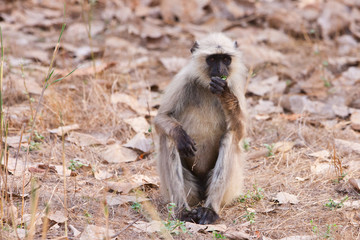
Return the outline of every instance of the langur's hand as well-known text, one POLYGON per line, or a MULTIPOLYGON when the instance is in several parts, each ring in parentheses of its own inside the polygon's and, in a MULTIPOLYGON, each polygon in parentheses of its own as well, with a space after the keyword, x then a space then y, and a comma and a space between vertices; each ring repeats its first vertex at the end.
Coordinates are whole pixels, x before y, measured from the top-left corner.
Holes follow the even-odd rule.
POLYGON ((210 87, 210 91, 214 94, 221 96, 227 88, 227 82, 220 77, 216 76, 215 77, 211 77, 210 87))
POLYGON ((181 126, 179 126, 174 129, 175 133, 174 134, 174 139, 176 143, 180 156, 187 157, 194 157, 197 150, 195 146, 196 144, 194 141, 186 132, 181 126))

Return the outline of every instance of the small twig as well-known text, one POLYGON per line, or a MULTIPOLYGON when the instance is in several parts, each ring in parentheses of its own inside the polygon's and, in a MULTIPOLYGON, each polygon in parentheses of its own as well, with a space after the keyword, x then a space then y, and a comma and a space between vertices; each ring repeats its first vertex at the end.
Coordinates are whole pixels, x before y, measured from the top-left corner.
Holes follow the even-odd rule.
POLYGON ((114 238, 118 236, 127 229, 137 222, 142 216, 141 215, 132 222, 122 229, 117 233, 111 236, 110 238, 114 238))

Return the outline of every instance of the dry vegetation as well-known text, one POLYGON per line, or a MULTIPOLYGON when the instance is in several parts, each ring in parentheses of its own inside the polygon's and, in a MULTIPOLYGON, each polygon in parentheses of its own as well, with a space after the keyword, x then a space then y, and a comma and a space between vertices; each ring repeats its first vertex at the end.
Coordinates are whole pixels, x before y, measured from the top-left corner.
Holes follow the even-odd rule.
POLYGON ((2 99, 0 193, 0 239, 112 239, 213 239, 360 239, 360 157, 360 58, 359 54, 360 24, 360 3, 355 0, 338 1, 308 0, 291 1, 249 0, 225 1, 215 0, 163 1, 153 0, 119 1, 111 0, 87 1, 67 0, 65 8, 61 0, 0 1, 0 25, 2 32, 4 54, 1 60, 1 95, 2 99), (247 94, 251 123, 248 137, 243 145, 248 153, 246 191, 234 204, 223 209, 217 225, 205 227, 178 222, 172 218, 172 207, 164 202, 159 193, 155 162, 156 156, 151 125, 163 90, 171 78, 184 64, 189 57, 192 41, 211 31, 222 31, 237 41, 243 53, 246 64, 251 71, 247 94), (63 22, 67 26, 60 38, 63 22), (62 79, 46 88, 46 84, 62 79), (164 224, 156 225, 161 218, 164 224))

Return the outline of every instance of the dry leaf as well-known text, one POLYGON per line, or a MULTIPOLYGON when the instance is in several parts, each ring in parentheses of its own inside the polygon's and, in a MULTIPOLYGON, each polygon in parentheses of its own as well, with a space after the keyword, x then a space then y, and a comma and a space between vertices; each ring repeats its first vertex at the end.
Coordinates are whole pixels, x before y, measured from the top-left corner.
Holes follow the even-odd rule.
POLYGON ((206 13, 204 9, 207 4, 210 1, 206 0, 205 1, 193 0, 181 1, 176 4, 171 0, 162 0, 160 6, 161 10, 161 14, 165 23, 170 24, 174 24, 177 17, 182 22, 195 22, 193 23, 199 22, 203 18, 206 13))
POLYGON ((80 128, 78 124, 72 124, 74 125, 70 125, 59 127, 55 129, 47 130, 51 133, 55 134, 59 136, 65 135, 67 133, 71 131, 76 130, 80 128))
POLYGON ((177 72, 185 66, 188 60, 185 58, 175 57, 172 57, 168 58, 160 58, 160 61, 168 71, 172 73, 177 72))
POLYGON ((351 122, 351 127, 355 130, 356 130, 360 131, 360 112, 354 112, 351 116, 350 120, 351 122))
POLYGON ((275 104, 271 101, 268 101, 260 99, 258 105, 257 104, 254 108, 254 111, 258 114, 264 114, 279 113, 283 112, 283 111, 282 107, 276 106, 273 105, 275 104))
POLYGON ((322 159, 326 160, 329 159, 330 155, 330 152, 327 150, 324 150, 320 151, 308 154, 309 156, 322 159))
MULTIPOLYGON (((6 139, 7 145, 16 149, 19 147, 20 137, 21 136, 8 136, 6 139)), ((21 141, 23 147, 25 143, 27 143, 29 135, 27 134, 25 135, 23 135, 21 141)), ((5 143, 5 138, 3 138, 3 143, 5 143)))
POLYGON ((88 225, 82 233, 80 237, 80 240, 94 240, 105 239, 115 234, 115 231, 111 229, 106 229, 105 227, 101 227, 94 225, 88 225))
POLYGON ((5 211, 6 215, 4 216, 5 220, 9 221, 7 222, 12 222, 12 219, 17 219, 18 215, 18 211, 16 207, 15 206, 15 205, 8 203, 5 208, 5 211))
POLYGON ((142 186, 149 186, 158 188, 159 179, 156 177, 149 177, 144 175, 138 174, 137 175, 133 175, 127 182, 107 182, 107 186, 111 189, 117 192, 126 194, 133 190, 142 186))
POLYGON ((354 189, 358 192, 360 192, 360 179, 351 178, 350 177, 349 182, 354 189))
POLYGON ((315 97, 319 99, 324 99, 327 97, 328 93, 328 89, 325 85, 323 80, 321 79, 331 79, 333 78, 328 71, 322 71, 318 70, 311 74, 311 76, 303 81, 301 81, 298 83, 302 90, 306 92, 307 96, 311 97, 315 97))
POLYGON ((281 106, 285 109, 292 111, 294 113, 298 114, 309 113, 320 116, 330 118, 334 118, 335 114, 332 109, 331 105, 318 101, 313 101, 309 100, 307 96, 294 95, 282 97, 281 106))
POLYGON ((276 154, 277 153, 279 152, 284 153, 289 151, 294 147, 295 143, 293 142, 277 142, 276 144, 275 142, 274 148, 273 148, 276 154))
POLYGON ((57 223, 63 223, 68 220, 68 218, 64 213, 63 211, 56 211, 55 213, 51 213, 47 216, 49 220, 54 221, 57 223))
POLYGON ((321 175, 332 173, 334 173, 336 169, 335 169, 334 165, 329 162, 325 162, 327 163, 316 163, 312 165, 311 166, 310 168, 312 173, 314 174, 321 175))
POLYGON ((49 64, 50 60, 47 52, 42 50, 39 50, 33 49, 31 50, 27 50, 23 52, 25 58, 28 58, 33 60, 42 62, 44 64, 49 64))
POLYGON ((263 80, 259 79, 255 79, 251 81, 249 85, 247 90, 252 93, 259 96, 263 96, 271 92, 272 93, 276 92, 277 93, 281 93, 285 90, 286 86, 286 82, 281 82, 279 81, 279 77, 277 75, 263 80))
POLYGON ((322 7, 322 12, 320 16, 317 20, 317 22, 320 26, 321 27, 322 35, 325 39, 329 39, 331 35, 337 33, 341 31, 348 26, 349 26, 350 22, 348 17, 349 13, 347 7, 343 4, 339 2, 334 1, 330 1, 325 3, 322 7))
POLYGON ((360 154, 360 144, 358 143, 345 140, 339 139, 335 139, 335 143, 336 149, 337 149, 345 153, 353 153, 360 154))
MULTIPOLYGON (((55 169, 58 175, 59 174, 61 176, 63 176, 63 166, 61 165, 56 165, 52 167, 56 168, 55 169)), ((67 176, 67 177, 71 175, 71 170, 67 168, 65 170, 65 176, 67 176)))
POLYGON ((349 113, 349 108, 347 106, 343 105, 332 105, 332 109, 334 113, 338 116, 342 118, 345 118, 349 115, 350 111, 349 113))
POLYGON ((195 234, 195 233, 207 231, 205 232, 211 232, 215 231, 220 232, 224 232, 227 230, 227 226, 223 224, 210 225, 205 225, 197 224, 190 222, 186 222, 186 228, 191 232, 195 234))
POLYGON ((118 92, 111 94, 111 103, 114 104, 120 103, 124 103, 130 106, 134 106, 135 104, 135 109, 138 105, 138 102, 136 98, 127 94, 118 92))
MULTIPOLYGON (((25 214, 22 216, 15 220, 16 225, 24 224, 25 225, 29 226, 31 221, 31 214, 25 214)), ((43 219, 44 214, 40 213, 37 213, 35 216, 35 225, 38 226, 43 224, 42 217, 43 219)))
MULTIPOLYGON (((12 174, 15 176, 21 176, 24 172, 26 170, 25 166, 25 162, 19 157, 16 163, 16 158, 9 157, 8 159, 7 166, 7 170, 12 174)), ((32 165, 32 164, 28 162, 27 165, 27 167, 31 167, 32 165)), ((2 165, 5 163, 3 160, 1 165, 2 165)))
POLYGON ((149 201, 149 199, 147 198, 133 196, 123 195, 116 195, 113 194, 106 196, 106 201, 109 206, 114 206, 121 205, 129 203, 140 202, 149 201))
POLYGON ((303 236, 292 236, 279 239, 281 240, 315 240, 319 238, 316 236, 305 235, 303 236))
POLYGON ((136 135, 129 141, 125 144, 122 146, 134 149, 139 150, 146 153, 146 152, 150 152, 153 148, 153 142, 151 138, 146 138, 144 134, 145 133, 139 133, 136 135))
POLYGON ((357 201, 345 201, 343 204, 345 208, 357 209, 358 211, 360 208, 360 200, 355 200, 357 201))
POLYGON ((273 200, 279 202, 279 204, 287 204, 285 203, 298 204, 299 202, 299 201, 295 195, 284 192, 279 192, 273 200))
POLYGON ((283 30, 283 31, 291 33, 291 34, 296 36, 303 35, 304 30, 305 31, 309 28, 308 24, 299 13, 299 12, 295 10, 291 10, 283 8, 279 8, 274 11, 268 16, 267 20, 269 25, 274 28, 283 30))
POLYGON ((122 93, 118 93, 118 92, 111 95, 111 103, 115 105, 118 103, 123 103, 125 104, 140 115, 146 115, 148 112, 146 108, 139 105, 138 101, 135 97, 122 93))
POLYGON ((242 52, 243 52, 244 56, 244 61, 247 65, 248 66, 252 66, 255 68, 260 65, 266 63, 277 63, 277 64, 286 62, 286 57, 280 52, 267 47, 261 46, 256 46, 248 44, 240 44, 239 47, 242 52))
MULTIPOLYGON (((64 34, 64 38, 72 40, 74 43, 78 43, 80 40, 84 40, 88 38, 87 25, 82 22, 74 22, 68 25, 64 34)), ((104 30, 105 26, 105 22, 103 21, 91 21, 91 36, 95 36, 104 30)))
POLYGON ((138 221, 132 225, 133 230, 136 232, 143 232, 150 233, 159 232, 166 228, 165 227, 161 221, 155 221, 155 220, 150 222, 138 221))
MULTIPOLYGON (((94 70, 93 66, 91 62, 87 63, 89 64, 85 64, 80 67, 74 71, 71 75, 71 77, 78 76, 78 77, 83 76, 90 75, 94 75, 94 70)), ((104 71, 116 65, 116 62, 103 62, 99 60, 95 61, 95 68, 96 74, 102 73, 104 71)), ((64 70, 60 72, 61 77, 62 76, 66 76, 70 71, 68 70, 64 70)))
POLYGON ((98 180, 104 180, 110 178, 114 176, 115 175, 108 172, 105 170, 104 170, 99 169, 94 172, 94 177, 98 180))
POLYGON ((73 236, 76 237, 80 235, 81 233, 81 232, 77 230, 74 226, 70 224, 69 227, 73 233, 73 236))
POLYGON ((131 126, 134 130, 134 131, 138 133, 143 132, 143 133, 148 132, 149 126, 150 126, 149 124, 144 117, 136 117, 138 118, 133 118, 125 119, 124 122, 125 122, 131 126))
POLYGON ((74 143, 79 146, 81 147, 97 145, 105 145, 105 143, 99 140, 91 135, 77 132, 71 132, 66 138, 67 141, 74 143))
POLYGON ((246 240, 250 239, 250 235, 243 230, 241 231, 233 230, 229 230, 227 231, 226 231, 223 235, 228 238, 234 240, 246 240))
POLYGON ((15 88, 22 93, 28 92, 29 94, 40 95, 42 91, 42 87, 38 84, 35 78, 29 77, 28 76, 24 79, 22 79, 18 77, 13 81, 13 87, 15 88), (24 84, 25 81, 25 86, 24 84), (26 84, 26 89, 25 87, 26 84))
POLYGON ((132 150, 122 146, 118 144, 115 144, 107 146, 106 147, 101 153, 102 157, 106 162, 111 163, 130 162, 137 160, 138 156, 138 154, 132 150))

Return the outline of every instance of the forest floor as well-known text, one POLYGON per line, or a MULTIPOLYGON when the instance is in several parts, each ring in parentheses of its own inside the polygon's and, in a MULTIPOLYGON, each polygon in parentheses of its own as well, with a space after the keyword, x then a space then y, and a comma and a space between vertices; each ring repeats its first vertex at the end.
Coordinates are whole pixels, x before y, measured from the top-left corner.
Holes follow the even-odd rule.
POLYGON ((360 25, 360 4, 356 1, 265 1, 203 1, 193 0, 184 2, 140 0, 134 1, 66 1, 66 7, 59 1, 1 1, 0 6, 0 24, 4 49, 1 93, 3 113, 0 184, 1 188, 1 222, 0 239, 272 239, 360 239, 360 57, 359 53, 360 25), (249 111, 249 134, 242 144, 247 156, 245 174, 245 192, 232 204, 223 208, 216 224, 207 226, 180 222, 172 217, 172 205, 167 204, 160 195, 156 163, 155 134, 152 121, 157 112, 163 91, 172 78, 189 60, 192 43, 212 31, 221 31, 238 42, 250 74, 246 95, 249 111), (60 35, 63 23, 67 26, 60 35))

